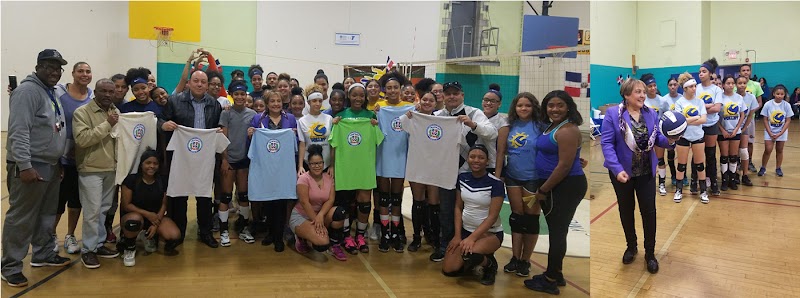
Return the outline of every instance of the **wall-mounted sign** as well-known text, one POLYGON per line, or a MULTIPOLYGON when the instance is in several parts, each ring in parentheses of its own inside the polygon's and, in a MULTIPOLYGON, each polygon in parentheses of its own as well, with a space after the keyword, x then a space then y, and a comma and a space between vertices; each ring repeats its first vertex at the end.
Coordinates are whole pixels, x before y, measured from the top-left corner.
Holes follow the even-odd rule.
POLYGON ((360 44, 360 34, 354 33, 335 33, 335 44, 338 45, 359 46, 360 44))

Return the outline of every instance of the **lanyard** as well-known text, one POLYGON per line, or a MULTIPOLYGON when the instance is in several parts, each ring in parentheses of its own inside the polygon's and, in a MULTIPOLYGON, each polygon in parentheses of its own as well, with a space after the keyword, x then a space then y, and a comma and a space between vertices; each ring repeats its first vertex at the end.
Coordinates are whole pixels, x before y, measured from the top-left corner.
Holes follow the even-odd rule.
POLYGON ((47 93, 52 105, 53 105, 56 115, 57 119, 55 124, 54 127, 57 132, 60 132, 63 127, 65 127, 65 124, 63 120, 60 104, 58 102, 55 98, 53 94, 54 90, 49 90, 45 88, 46 93, 47 93))

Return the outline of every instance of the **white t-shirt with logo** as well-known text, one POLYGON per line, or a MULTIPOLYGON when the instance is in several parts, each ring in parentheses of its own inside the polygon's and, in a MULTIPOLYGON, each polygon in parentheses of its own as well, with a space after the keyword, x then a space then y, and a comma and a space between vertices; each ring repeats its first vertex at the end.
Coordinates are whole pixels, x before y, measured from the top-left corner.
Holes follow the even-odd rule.
POLYGON ((308 160, 308 147, 313 144, 321 145, 323 150, 322 153, 325 165, 324 166, 326 169, 330 164, 330 146, 328 140, 332 127, 332 121, 333 117, 324 113, 320 113, 319 115, 315 116, 308 114, 302 117, 297 120, 297 135, 299 140, 305 143, 306 149, 304 160, 308 160))
POLYGON ((129 174, 135 174, 138 172, 139 160, 142 154, 148 147, 153 150, 157 149, 157 120, 153 112, 133 112, 120 114, 118 123, 112 129, 111 136, 117 140, 116 152, 117 156, 117 163, 115 179, 115 184, 120 185, 129 174))
POLYGON ((215 154, 223 152, 230 143, 223 133, 218 133, 216 128, 210 129, 201 129, 191 128, 179 125, 175 130, 166 150, 173 151, 173 155, 169 177, 169 184, 167 190, 167 195, 173 197, 193 196, 198 197, 212 197, 213 176, 215 169, 215 154))
POLYGON ((463 125, 458 121, 457 117, 424 115, 413 111, 413 115, 411 119, 404 115, 400 117, 402 128, 409 133, 408 153, 405 176, 407 181, 432 185, 451 190, 455 188, 458 176, 459 152, 461 143, 464 138, 461 130, 463 125))

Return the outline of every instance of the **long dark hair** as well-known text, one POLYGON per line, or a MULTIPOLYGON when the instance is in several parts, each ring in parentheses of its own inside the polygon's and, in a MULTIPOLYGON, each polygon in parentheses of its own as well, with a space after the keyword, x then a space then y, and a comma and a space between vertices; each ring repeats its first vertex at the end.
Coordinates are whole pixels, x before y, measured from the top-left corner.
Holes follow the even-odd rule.
POLYGON ((521 98, 527 98, 531 102, 532 106, 531 120, 534 122, 538 122, 540 118, 541 108, 540 104, 536 98, 532 93, 528 92, 522 92, 515 96, 510 105, 508 116, 508 122, 513 123, 519 119, 519 117, 516 112, 516 107, 518 103, 521 98))
MULTIPOLYGON (((144 174, 143 167, 145 160, 149 159, 150 157, 154 157, 158 160, 159 164, 159 169, 156 171, 160 170, 161 164, 162 163, 161 156, 154 150, 148 147, 142 154, 140 158, 137 170, 136 179, 136 187, 138 188, 143 182, 143 178, 144 174)), ((162 190, 161 187, 161 182, 160 177, 156 173, 155 178, 158 188, 162 190)))
POLYGON ((583 125, 583 120, 581 114, 577 111, 577 106, 573 98, 566 92, 562 90, 553 90, 546 95, 543 100, 541 104, 541 108, 540 112, 541 116, 541 120, 547 124, 551 124, 551 120, 547 114, 547 106, 550 100, 556 97, 563 100, 567 105, 568 110, 567 113, 567 120, 573 123, 577 126, 583 125))

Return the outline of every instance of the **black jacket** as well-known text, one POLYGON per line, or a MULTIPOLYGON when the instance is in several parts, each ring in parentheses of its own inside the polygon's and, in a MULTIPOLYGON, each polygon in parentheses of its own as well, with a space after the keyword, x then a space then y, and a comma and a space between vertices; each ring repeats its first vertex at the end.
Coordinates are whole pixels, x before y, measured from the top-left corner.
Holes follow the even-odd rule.
MULTIPOLYGON (((172 121, 179 125, 190 127, 194 127, 194 107, 191 102, 193 99, 189 90, 170 96, 167 103, 162 110, 162 114, 159 118, 158 123, 158 130, 162 132, 162 124, 168 121, 172 121)), ((207 94, 204 94, 203 101, 205 104, 205 125, 204 129, 214 128, 219 127, 219 122, 222 110, 222 108, 218 101, 207 94)), ((172 134, 171 132, 164 132, 168 142, 172 134)))

